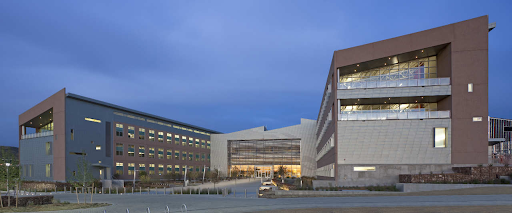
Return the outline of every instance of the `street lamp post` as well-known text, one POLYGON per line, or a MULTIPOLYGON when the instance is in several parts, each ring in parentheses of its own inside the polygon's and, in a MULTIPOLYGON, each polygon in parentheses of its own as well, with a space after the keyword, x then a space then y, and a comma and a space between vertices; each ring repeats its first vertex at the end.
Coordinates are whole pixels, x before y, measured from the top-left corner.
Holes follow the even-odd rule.
POLYGON ((6 163, 5 166, 6 164, 7 176, 7 192, 8 202, 8 206, 10 206, 10 198, 9 183, 9 171, 8 169, 10 165, 10 163, 6 163))
MULTIPOLYGON (((206 170, 206 166, 204 164, 203 171, 203 183, 204 185, 205 174, 206 170)), ((208 168, 209 168, 209 167, 208 166, 208 168)))

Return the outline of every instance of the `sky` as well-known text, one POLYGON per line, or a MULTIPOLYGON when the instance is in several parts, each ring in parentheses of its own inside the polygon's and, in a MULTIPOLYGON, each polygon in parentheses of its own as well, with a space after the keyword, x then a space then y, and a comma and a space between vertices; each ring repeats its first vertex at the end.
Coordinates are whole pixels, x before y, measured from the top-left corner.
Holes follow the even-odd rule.
POLYGON ((3 132, 0 145, 18 146, 18 115, 65 87, 68 92, 226 133, 262 126, 272 129, 299 124, 300 118, 317 119, 328 71, 334 51, 416 32, 489 14, 489 22, 497 22, 497 27, 489 33, 489 116, 512 118, 511 99, 508 92, 512 90, 512 70, 503 64, 512 54, 512 1, 351 1, 264 1, 54 1, 0 1, 0 88, 2 99, 0 106, 0 128, 3 132))

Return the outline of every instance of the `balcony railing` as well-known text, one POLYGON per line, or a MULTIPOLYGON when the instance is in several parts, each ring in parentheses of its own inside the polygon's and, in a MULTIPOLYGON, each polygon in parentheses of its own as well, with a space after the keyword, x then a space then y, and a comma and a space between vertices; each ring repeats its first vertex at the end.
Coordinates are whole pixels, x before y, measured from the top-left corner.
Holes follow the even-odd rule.
POLYGON ((26 139, 42 137, 51 136, 53 135, 53 131, 46 131, 39 133, 35 133, 23 135, 22 134, 21 139, 26 139))
POLYGON ((352 82, 348 82, 338 83, 338 89, 342 90, 347 89, 375 88, 379 88, 402 87, 408 87, 427 86, 446 85, 450 85, 450 78, 426 78, 424 79, 407 79, 401 80, 379 81, 368 81, 352 82))
POLYGON ((362 113, 342 114, 338 114, 338 120, 343 121, 366 120, 397 120, 418 119, 433 119, 446 118, 450 118, 450 111, 432 111, 414 112, 408 111, 410 112, 382 112, 374 111, 376 112, 362 113))

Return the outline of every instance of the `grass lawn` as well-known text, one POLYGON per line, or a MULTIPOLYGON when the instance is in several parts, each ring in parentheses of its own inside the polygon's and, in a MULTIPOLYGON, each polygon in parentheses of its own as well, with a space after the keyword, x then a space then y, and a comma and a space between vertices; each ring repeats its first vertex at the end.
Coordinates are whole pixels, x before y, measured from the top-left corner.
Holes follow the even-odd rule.
POLYGON ((5 212, 31 212, 50 211, 66 210, 79 209, 92 208, 99 207, 108 206, 112 204, 102 203, 94 203, 90 204, 90 203, 85 204, 67 203, 54 203, 56 204, 38 205, 33 205, 26 207, 20 207, 16 208, 14 207, 6 208, 8 207, 0 208, 0 213, 5 212))

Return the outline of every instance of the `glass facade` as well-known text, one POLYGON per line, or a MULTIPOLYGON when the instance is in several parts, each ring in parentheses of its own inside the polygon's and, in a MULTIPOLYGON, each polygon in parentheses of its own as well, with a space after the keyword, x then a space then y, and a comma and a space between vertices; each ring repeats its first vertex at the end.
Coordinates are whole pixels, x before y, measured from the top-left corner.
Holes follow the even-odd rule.
POLYGON ((382 67, 366 70, 361 71, 357 70, 352 74, 340 76, 340 83, 347 82, 379 81, 389 81, 411 79, 437 78, 437 66, 436 56, 430 57, 417 59, 405 62, 401 62, 384 66, 382 67))
POLYGON ((230 174, 234 171, 239 172, 239 175, 246 175, 251 176, 253 171, 257 177, 264 169, 268 174, 272 169, 275 173, 282 165, 286 170, 287 176, 291 176, 300 177, 300 139, 275 139, 273 140, 252 140, 228 141, 228 160, 229 168, 231 169, 230 174))

